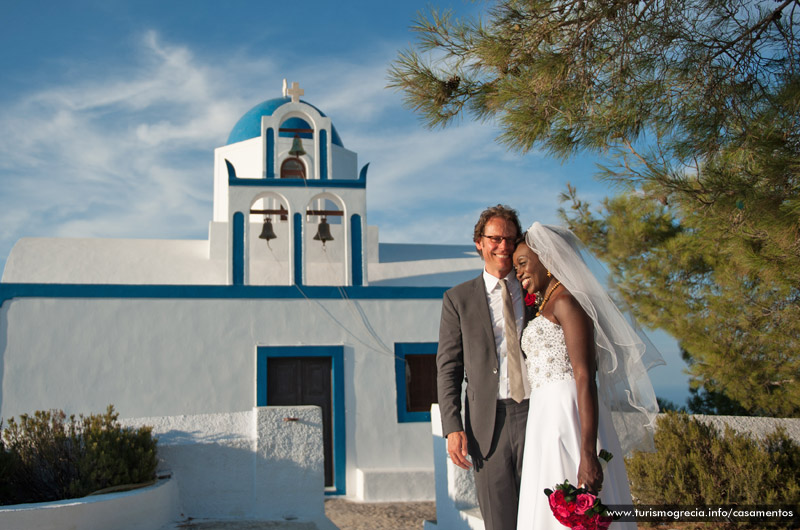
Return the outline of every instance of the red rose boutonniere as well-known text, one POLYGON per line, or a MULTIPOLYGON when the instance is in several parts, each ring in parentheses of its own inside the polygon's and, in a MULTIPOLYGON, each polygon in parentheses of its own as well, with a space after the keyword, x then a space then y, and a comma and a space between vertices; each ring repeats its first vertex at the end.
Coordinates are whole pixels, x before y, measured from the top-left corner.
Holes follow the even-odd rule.
POLYGON ((533 306, 535 305, 537 301, 537 297, 535 293, 526 293, 524 300, 526 306, 533 306))

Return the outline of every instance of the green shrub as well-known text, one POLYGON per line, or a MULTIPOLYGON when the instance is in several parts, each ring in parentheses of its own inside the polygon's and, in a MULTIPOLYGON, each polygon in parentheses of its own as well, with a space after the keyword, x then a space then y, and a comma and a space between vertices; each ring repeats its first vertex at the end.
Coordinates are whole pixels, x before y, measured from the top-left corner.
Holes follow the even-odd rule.
POLYGON ((800 446, 779 429, 762 440, 757 440, 726 427, 724 433, 683 413, 669 412, 659 419, 655 435, 656 453, 635 453, 627 462, 631 491, 636 502, 643 505, 708 505, 727 504, 750 505, 800 505, 800 446))
POLYGON ((1 501, 12 497, 14 490, 12 485, 11 478, 16 472, 16 468, 18 461, 15 454, 5 449, 5 444, 2 435, 3 425, 0 421, 0 505, 4 503, 1 501))
POLYGON ((0 504, 14 504, 28 502, 41 502, 81 497, 111 487, 145 482, 154 479, 157 464, 156 443, 149 426, 136 429, 120 427, 117 414, 110 405, 105 414, 66 418, 64 411, 36 411, 33 416, 22 414, 18 422, 11 418, 0 439, 0 504))

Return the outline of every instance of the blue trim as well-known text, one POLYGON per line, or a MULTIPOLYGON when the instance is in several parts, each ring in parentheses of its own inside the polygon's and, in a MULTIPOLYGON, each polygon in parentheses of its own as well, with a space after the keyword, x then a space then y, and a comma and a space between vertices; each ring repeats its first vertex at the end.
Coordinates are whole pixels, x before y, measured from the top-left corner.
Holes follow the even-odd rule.
POLYGON ((135 285, 113 284, 55 284, 33 283, 0 283, 0 305, 6 301, 15 298, 87 298, 110 299, 116 298, 171 299, 330 299, 398 300, 403 299, 413 300, 434 299, 441 300, 448 287, 359 286, 346 287, 334 286, 299 286, 207 285, 135 285))
POLYGON ((256 392, 257 406, 268 406, 267 399, 267 371, 268 359, 274 357, 330 357, 332 361, 332 423, 334 471, 334 490, 325 494, 343 495, 346 491, 345 483, 346 477, 345 470, 346 466, 345 403, 344 376, 344 346, 257 346, 257 388, 256 392))
POLYGON ((262 178, 229 178, 229 186, 293 187, 314 188, 345 188, 366 189, 366 180, 340 179, 329 179, 325 180, 309 179, 280 179, 270 178, 266 179, 262 178))
POLYGON ((303 244, 303 216, 299 213, 294 213, 294 235, 293 239, 294 243, 294 283, 299 286, 303 286, 303 257, 304 253, 303 244))
POLYGON ((244 264, 245 260, 244 255, 244 216, 242 212, 236 212, 233 217, 232 252, 232 281, 234 285, 244 285, 244 264))
POLYGON ((235 169, 232 163, 227 159, 225 159, 229 181, 231 179, 237 179, 235 169))
POLYGON ((274 168, 275 164, 275 151, 274 128, 266 128, 266 170, 265 174, 267 179, 275 179, 275 174, 274 168))
POLYGON ((352 284, 356 286, 363 286, 363 266, 364 260, 362 254, 362 230, 361 215, 355 214, 351 216, 351 243, 352 280, 352 284))
POLYGON ((407 411, 406 402, 406 390, 407 386, 406 381, 406 365, 405 356, 409 354, 425 354, 436 355, 438 347, 438 343, 434 342, 421 342, 417 343, 395 343, 395 367, 397 398, 397 419, 398 423, 418 422, 431 422, 430 412, 411 412, 407 411))
POLYGON ((228 186, 287 187, 324 188, 343 188, 366 189, 368 163, 362 167, 358 179, 331 179, 328 174, 327 151, 326 131, 322 130, 320 136, 320 179, 276 179, 274 171, 274 130, 270 128, 267 131, 266 178, 238 178, 232 165, 228 161, 228 186))
POLYGON ((328 180, 328 162, 327 139, 327 131, 323 129, 319 132, 320 152, 320 180, 328 180))

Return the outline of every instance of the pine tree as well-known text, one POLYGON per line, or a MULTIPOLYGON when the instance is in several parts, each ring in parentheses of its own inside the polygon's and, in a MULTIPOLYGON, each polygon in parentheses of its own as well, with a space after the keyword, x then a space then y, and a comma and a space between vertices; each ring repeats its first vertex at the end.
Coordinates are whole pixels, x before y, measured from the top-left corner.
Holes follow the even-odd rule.
POLYGON ((576 233, 608 267, 619 288, 623 301, 640 321, 649 327, 664 329, 679 340, 690 371, 693 395, 689 405, 692 412, 796 416, 800 410, 800 384, 797 379, 800 368, 800 294, 797 288, 756 274, 744 273, 729 248, 729 243, 704 228, 709 223, 705 215, 689 212, 678 218, 673 207, 632 194, 605 199, 601 214, 593 214, 587 203, 578 200, 572 187, 563 198, 572 201, 569 211, 562 210, 562 216, 576 233))
POLYGON ((429 127, 445 126, 464 114, 480 120, 495 120, 501 128, 500 142, 523 153, 537 146, 562 159, 585 151, 602 155, 608 161, 599 176, 623 186, 623 194, 607 200, 597 215, 570 190, 564 196, 573 206, 563 211, 564 219, 609 265, 627 303, 648 326, 665 328, 679 340, 689 359, 693 387, 709 395, 719 395, 752 414, 800 415, 800 313, 800 43, 798 39, 799 1, 658 0, 635 2, 619 0, 580 1, 498 0, 482 20, 457 20, 449 13, 430 12, 419 17, 414 27, 420 38, 417 48, 400 52, 390 71, 390 86, 403 90, 406 104, 419 113, 429 127))

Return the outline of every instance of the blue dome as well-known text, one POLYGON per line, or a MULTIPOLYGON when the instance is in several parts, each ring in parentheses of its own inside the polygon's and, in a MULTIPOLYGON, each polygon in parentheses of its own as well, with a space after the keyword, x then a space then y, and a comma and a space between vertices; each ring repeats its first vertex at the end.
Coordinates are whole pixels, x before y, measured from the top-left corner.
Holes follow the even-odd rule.
MULTIPOLYGON (((234 126, 230 133, 226 143, 228 145, 261 136, 261 116, 271 116, 276 109, 282 105, 291 101, 289 97, 269 99, 257 105, 244 114, 234 126)), ((344 146, 335 127, 332 123, 331 128, 332 143, 344 148, 344 146)), ((312 107, 325 117, 324 113, 312 105, 306 102, 301 100, 301 102, 312 107)), ((295 119, 291 117, 290 121, 295 119)))

